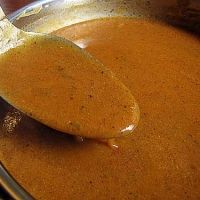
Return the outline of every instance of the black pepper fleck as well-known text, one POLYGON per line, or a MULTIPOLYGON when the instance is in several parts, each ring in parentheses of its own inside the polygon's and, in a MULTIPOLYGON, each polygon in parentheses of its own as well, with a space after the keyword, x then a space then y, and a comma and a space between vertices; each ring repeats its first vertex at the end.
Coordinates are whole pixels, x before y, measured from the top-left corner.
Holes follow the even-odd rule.
POLYGON ((85 107, 86 106, 81 106, 80 108, 82 111, 85 107))
POLYGON ((64 67, 60 66, 58 66, 57 70, 59 71, 63 71, 64 69, 64 67))

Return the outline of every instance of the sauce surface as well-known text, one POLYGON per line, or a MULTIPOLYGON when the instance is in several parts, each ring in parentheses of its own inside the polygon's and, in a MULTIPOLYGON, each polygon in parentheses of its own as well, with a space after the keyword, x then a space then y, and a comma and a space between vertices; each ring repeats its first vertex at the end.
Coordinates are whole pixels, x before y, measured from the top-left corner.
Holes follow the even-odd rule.
POLYGON ((59 134, 25 116, 21 115, 2 100, 0 104, 1 108, 0 113, 1 118, 0 145, 0 158, 6 166, 19 182, 38 199, 68 199, 72 200, 83 199, 106 199, 126 199, 154 200, 159 199, 165 200, 172 199, 177 200, 184 199, 193 200, 200 199, 200 106, 200 84, 199 80, 200 74, 200 43, 198 38, 175 28, 153 22, 123 18, 89 21, 59 30, 55 34, 65 37, 75 42, 88 51, 105 65, 110 67, 117 77, 132 91, 140 106, 141 120, 134 134, 117 140, 120 149, 114 151, 106 146, 94 141, 88 140, 80 144, 65 134, 59 134), (12 128, 19 120, 20 122, 13 132, 6 133, 5 128, 12 128))
POLYGON ((56 37, 44 36, 29 38, 23 44, 4 53, 0 58, 0 96, 8 101, 12 105, 29 116, 59 131, 89 138, 109 138, 118 137, 133 132, 137 125, 139 120, 139 108, 134 98, 129 89, 124 86, 114 75, 111 71, 90 55, 72 43, 56 37))

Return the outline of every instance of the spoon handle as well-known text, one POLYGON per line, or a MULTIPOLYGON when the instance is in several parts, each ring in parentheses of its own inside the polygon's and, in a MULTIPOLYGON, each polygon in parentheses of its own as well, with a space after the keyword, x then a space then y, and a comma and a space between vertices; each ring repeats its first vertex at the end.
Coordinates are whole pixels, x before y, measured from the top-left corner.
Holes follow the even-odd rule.
POLYGON ((14 179, 8 172, 5 168, 1 162, 0 163, 0 184, 11 196, 13 198, 16 200, 34 200, 34 198, 23 189, 14 179))
POLYGON ((6 17, 1 7, 0 8, 0 54, 1 54, 9 50, 10 49, 15 47, 23 43, 24 39, 27 38, 27 34, 23 31, 14 26, 6 17))
POLYGON ((5 16, 5 14, 2 9, 0 5, 0 20, 2 20, 5 16))

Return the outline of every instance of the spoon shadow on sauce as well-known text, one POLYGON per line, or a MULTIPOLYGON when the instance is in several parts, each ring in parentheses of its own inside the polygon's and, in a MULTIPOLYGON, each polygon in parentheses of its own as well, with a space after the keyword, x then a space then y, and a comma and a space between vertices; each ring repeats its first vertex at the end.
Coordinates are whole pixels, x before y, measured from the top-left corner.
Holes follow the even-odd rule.
POLYGON ((139 108, 131 92, 115 77, 113 73, 94 58, 74 44, 61 38, 51 36, 47 37, 37 36, 27 40, 22 44, 6 52, 0 56, 0 72, 1 76, 0 83, 0 96, 12 105, 29 116, 56 130, 63 132, 88 138, 104 139, 118 137, 132 132, 138 124, 139 116, 139 108))

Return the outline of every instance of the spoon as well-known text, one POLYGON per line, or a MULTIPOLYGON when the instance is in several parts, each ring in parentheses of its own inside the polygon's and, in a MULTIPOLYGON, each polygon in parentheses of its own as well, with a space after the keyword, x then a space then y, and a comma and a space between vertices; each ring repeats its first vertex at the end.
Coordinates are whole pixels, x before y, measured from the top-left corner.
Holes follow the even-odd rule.
POLYGON ((30 117, 56 130, 67 133, 88 138, 105 139, 118 137, 133 132, 137 125, 139 120, 139 108, 133 96, 128 88, 123 83, 118 80, 112 72, 91 55, 68 40, 58 37, 45 34, 41 34, 25 32, 17 28, 9 22, 0 8, 0 96, 9 103, 30 117))

